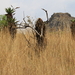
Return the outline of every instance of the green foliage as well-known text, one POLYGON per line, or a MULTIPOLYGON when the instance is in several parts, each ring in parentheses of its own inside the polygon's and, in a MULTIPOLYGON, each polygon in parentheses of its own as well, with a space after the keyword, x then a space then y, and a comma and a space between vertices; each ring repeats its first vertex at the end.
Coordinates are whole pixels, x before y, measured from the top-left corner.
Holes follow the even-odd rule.
POLYGON ((71 22, 75 22, 75 19, 72 19, 71 22))
POLYGON ((5 10, 7 14, 11 14, 15 12, 15 10, 13 8, 9 7, 10 8, 5 8, 5 10))
POLYGON ((10 23, 15 23, 16 21, 16 19, 14 18, 9 18, 8 21, 10 23))
POLYGON ((8 25, 7 21, 7 17, 4 15, 0 15, 0 29, 1 29, 7 26, 8 25))
POLYGON ((16 19, 12 17, 14 16, 12 15, 15 15, 16 8, 17 10, 19 7, 14 8, 11 4, 11 7, 7 8, 5 8, 5 10, 7 14, 6 13, 7 18, 7 22, 10 23, 17 23, 16 19))
POLYGON ((14 15, 15 13, 13 12, 17 11, 15 10, 21 7, 18 7, 14 8, 11 4, 11 7, 7 8, 5 8, 6 13, 10 15, 10 14, 14 15))

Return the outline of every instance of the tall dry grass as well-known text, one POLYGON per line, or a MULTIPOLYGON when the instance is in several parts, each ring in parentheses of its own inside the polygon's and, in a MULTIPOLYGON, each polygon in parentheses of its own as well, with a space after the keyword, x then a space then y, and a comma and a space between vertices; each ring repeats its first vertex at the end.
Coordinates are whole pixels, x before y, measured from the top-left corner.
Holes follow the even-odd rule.
POLYGON ((10 36, 9 33, 0 32, 0 75, 75 75, 75 41, 73 40, 72 40, 70 32, 65 31, 51 32, 47 31, 46 37, 47 41, 47 45, 46 49, 42 51, 39 53, 38 54, 35 50, 37 47, 35 45, 36 42, 35 41, 31 36, 33 37, 31 33, 29 35, 28 33, 24 35, 28 38, 27 39, 31 40, 30 41, 30 44, 32 44, 31 46, 29 45, 24 36, 21 32, 19 35, 19 33, 17 34, 15 40, 14 38, 13 42, 10 36), (39 55, 41 56, 38 56, 39 55))

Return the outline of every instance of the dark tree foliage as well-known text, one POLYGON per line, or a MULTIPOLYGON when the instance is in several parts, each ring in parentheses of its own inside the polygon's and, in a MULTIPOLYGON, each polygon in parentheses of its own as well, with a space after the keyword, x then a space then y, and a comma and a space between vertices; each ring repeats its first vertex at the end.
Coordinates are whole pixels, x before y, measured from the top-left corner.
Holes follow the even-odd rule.
POLYGON ((8 28, 10 34, 12 38, 14 38, 16 34, 17 30, 16 32, 16 27, 15 18, 13 18, 13 16, 15 13, 14 14, 15 10, 15 9, 10 7, 8 8, 5 9, 5 10, 7 14, 4 14, 7 16, 8 28))
POLYGON ((71 29, 71 33, 74 40, 75 40, 75 20, 72 20, 71 29))
POLYGON ((40 18, 36 21, 35 28, 40 35, 39 36, 36 32, 36 39, 39 46, 43 46, 44 43, 45 33, 46 30, 45 25, 42 19, 40 18), (40 36, 41 35, 43 36, 40 36))

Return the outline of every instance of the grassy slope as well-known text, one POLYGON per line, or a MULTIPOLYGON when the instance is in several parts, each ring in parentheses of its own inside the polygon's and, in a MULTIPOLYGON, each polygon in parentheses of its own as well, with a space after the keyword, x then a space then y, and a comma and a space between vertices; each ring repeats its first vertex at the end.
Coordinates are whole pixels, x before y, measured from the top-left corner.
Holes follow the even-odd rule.
MULTIPOLYGON (((51 33, 47 32, 46 36, 48 44, 47 42, 47 48, 41 52, 40 53, 40 57, 38 57, 39 53, 36 53, 34 49, 35 45, 35 40, 33 40, 33 39, 26 35, 27 38, 30 39, 32 46, 30 47, 29 48, 26 40, 23 35, 18 33, 15 39, 13 40, 15 41, 12 41, 8 33, 4 34, 5 33, 0 33, 0 75, 75 75, 75 41, 73 41, 71 37, 70 32, 65 32, 67 31, 61 32, 61 31, 59 32, 55 32, 51 33)), ((30 34, 29 34, 29 35, 33 36, 30 34)))

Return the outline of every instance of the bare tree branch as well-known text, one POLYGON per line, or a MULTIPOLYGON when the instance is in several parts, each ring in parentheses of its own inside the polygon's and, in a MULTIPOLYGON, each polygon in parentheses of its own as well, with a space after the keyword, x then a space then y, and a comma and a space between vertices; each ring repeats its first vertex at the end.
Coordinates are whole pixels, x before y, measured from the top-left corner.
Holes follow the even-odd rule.
POLYGON ((47 21, 48 24, 48 14, 47 10, 46 10, 42 8, 42 11, 43 9, 46 13, 47 21))
MULTIPOLYGON (((35 33, 36 33, 41 37, 43 36, 42 32, 43 34, 43 29, 41 29, 42 31, 41 35, 36 29, 33 28, 33 27, 26 23, 25 18, 25 15, 23 11, 23 18, 24 16, 23 20, 25 23, 24 25, 20 24, 17 24, 23 27, 16 27, 16 29, 24 29, 28 27, 35 31, 35 33)), ((44 10, 44 9, 43 8, 43 10, 44 10)), ((46 11, 46 10, 45 9, 45 11, 46 11)))

